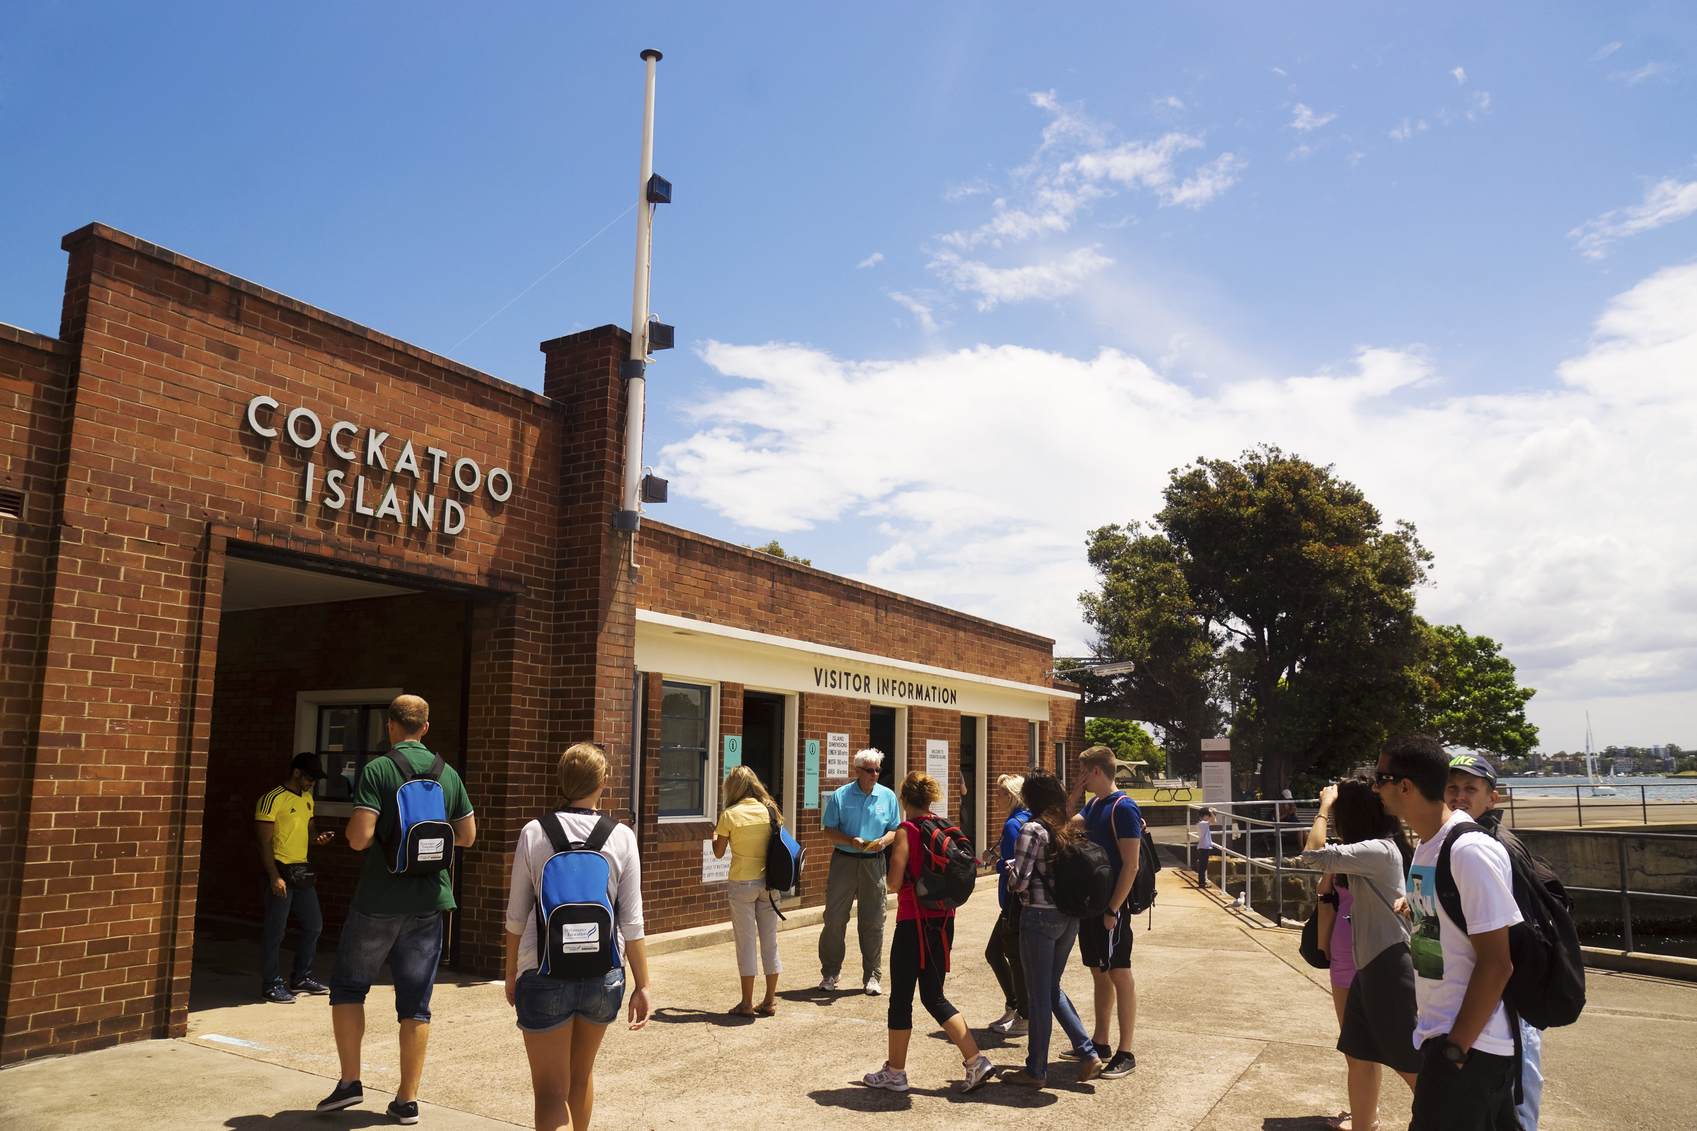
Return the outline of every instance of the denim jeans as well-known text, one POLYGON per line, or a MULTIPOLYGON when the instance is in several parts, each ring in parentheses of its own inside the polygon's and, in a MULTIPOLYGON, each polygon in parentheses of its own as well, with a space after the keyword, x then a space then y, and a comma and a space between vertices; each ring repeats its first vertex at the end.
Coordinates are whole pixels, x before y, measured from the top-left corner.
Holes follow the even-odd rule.
POLYGON ((521 1031, 541 1033, 552 1031, 575 1019, 597 1026, 609 1025, 617 1016, 625 991, 625 970, 617 966, 602 977, 556 979, 531 970, 520 974, 515 985, 515 1005, 518 1027, 521 1031))
POLYGON ((1026 1071, 1032 1078, 1047 1079, 1048 1051, 1054 1020, 1058 1019, 1065 1034, 1075 1048, 1084 1045, 1089 1038, 1080 1017, 1059 984, 1077 936, 1078 920, 1049 907, 1026 906, 1020 912, 1020 951, 1025 974, 1030 1007, 1026 1071))
POLYGON ((386 960, 390 967, 394 988, 397 1020, 431 1021, 430 1002, 442 944, 444 913, 439 911, 407 914, 366 914, 350 910, 340 936, 335 967, 330 984, 329 1005, 362 1004, 386 960))
POLYGON ((316 889, 300 890, 290 887, 281 898, 273 894, 270 883, 266 881, 264 891, 265 920, 261 940, 261 990, 281 983, 279 949, 285 934, 288 917, 292 908, 299 919, 300 933, 293 961, 291 982, 298 982, 310 975, 315 956, 316 946, 322 930, 322 918, 316 889))
POLYGON ((1542 1091, 1544 1080, 1541 1070, 1541 1056, 1542 1032, 1519 1020, 1523 1051, 1522 1079, 1523 1101, 1516 1105, 1516 1114, 1522 1131, 1537 1131, 1542 1091))

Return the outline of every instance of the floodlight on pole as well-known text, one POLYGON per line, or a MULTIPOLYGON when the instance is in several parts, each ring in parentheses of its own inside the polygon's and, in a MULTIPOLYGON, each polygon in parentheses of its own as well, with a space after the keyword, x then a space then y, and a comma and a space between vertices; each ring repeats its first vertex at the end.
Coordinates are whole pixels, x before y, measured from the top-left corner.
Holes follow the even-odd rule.
POLYGON ((1131 674, 1136 666, 1132 660, 1097 664, 1084 664, 1068 669, 1056 669, 1051 672, 1051 676, 1064 679, 1075 674, 1085 674, 1103 676, 1115 676, 1131 674))

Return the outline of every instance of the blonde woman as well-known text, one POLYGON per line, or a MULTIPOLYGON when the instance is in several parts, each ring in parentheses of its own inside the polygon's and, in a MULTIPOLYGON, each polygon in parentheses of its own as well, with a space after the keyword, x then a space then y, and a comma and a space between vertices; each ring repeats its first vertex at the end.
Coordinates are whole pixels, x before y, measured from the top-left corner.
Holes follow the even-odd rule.
MULTIPOLYGON (((536 1131, 588 1131, 593 1105, 593 1065, 608 1025, 616 1018, 627 987, 624 964, 628 962, 632 986, 626 1016, 632 1030, 643 1028, 651 1012, 637 843, 631 828, 604 818, 598 809, 607 783, 607 763, 601 748, 591 743, 577 743, 560 756, 557 775, 563 800, 557 811, 524 825, 515 849, 507 914, 506 994, 524 1038, 533 1084, 536 1131), (600 884, 599 864, 581 850, 602 841, 594 851, 604 862, 610 923, 595 926, 595 938, 610 942, 611 968, 595 976, 569 976, 568 961, 589 962, 582 954, 565 955, 552 945, 556 927, 539 900, 544 870, 556 857, 569 858, 600 884), (538 947, 538 920, 549 922, 547 946, 538 947), (560 842, 580 851, 560 851, 560 842)), ((566 923, 575 942, 584 938, 588 923, 566 923)))
POLYGON ((772 832, 772 819, 783 822, 770 795, 751 768, 738 765, 725 777, 722 790, 725 806, 714 832, 713 849, 715 856, 722 859, 728 847, 732 855, 727 888, 741 987, 741 1001, 727 1012, 735 1016, 772 1016, 776 1013, 775 992, 782 967, 777 948, 777 910, 766 894, 766 852, 772 832), (756 1005, 753 995, 757 966, 756 943, 759 963, 765 967, 765 998, 756 1005))

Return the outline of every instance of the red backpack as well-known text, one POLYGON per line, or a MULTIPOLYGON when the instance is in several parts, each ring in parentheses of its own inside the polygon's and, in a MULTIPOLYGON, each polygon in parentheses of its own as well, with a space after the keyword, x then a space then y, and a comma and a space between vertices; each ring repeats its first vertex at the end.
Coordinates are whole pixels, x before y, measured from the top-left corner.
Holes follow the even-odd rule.
POLYGON ((952 910, 965 903, 972 893, 979 865, 970 841, 960 829, 939 818, 932 817, 916 824, 919 831, 919 865, 913 891, 920 907, 931 911, 952 910))

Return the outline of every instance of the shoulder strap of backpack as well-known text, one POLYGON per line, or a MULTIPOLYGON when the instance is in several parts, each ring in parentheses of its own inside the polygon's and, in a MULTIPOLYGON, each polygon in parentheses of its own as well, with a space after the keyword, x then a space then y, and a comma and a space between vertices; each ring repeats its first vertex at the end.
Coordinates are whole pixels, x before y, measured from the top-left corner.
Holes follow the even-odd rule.
POLYGON ((590 851, 600 852, 618 824, 608 815, 602 813, 583 846, 590 851))
POLYGON ((402 776, 402 784, 418 776, 411 765, 409 760, 392 746, 385 754, 398 768, 402 776))
POLYGON ((446 767, 444 759, 438 754, 434 756, 430 768, 423 774, 418 776, 425 777, 431 780, 439 782, 446 767))
POLYGON ((542 815, 538 820, 539 825, 556 852, 564 852, 570 850, 570 842, 556 813, 551 811, 542 815))
POLYGON ((778 835, 780 825, 776 808, 770 805, 765 805, 768 811, 771 831, 772 835, 778 835))
POLYGON ((1454 826, 1445 837, 1435 866, 1436 894, 1442 908, 1464 935, 1467 931, 1466 919, 1462 909, 1459 890, 1454 880, 1450 859, 1454 842, 1461 836, 1470 832, 1485 832, 1481 825, 1468 821, 1454 826))

